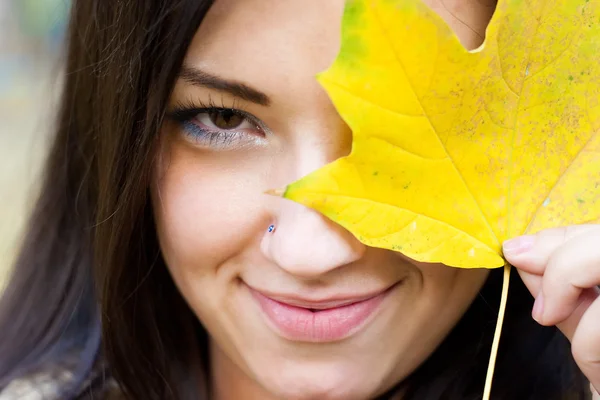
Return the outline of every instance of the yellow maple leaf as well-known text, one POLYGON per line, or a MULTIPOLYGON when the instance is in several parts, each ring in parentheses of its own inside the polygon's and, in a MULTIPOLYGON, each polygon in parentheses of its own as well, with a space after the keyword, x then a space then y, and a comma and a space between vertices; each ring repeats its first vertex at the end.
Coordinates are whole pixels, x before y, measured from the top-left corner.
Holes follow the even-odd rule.
POLYGON ((598 221, 600 213, 600 0, 500 0, 489 26, 484 45, 474 51, 466 51, 449 27, 420 0, 349 0, 343 18, 341 51, 333 65, 317 77, 353 132, 352 153, 288 186, 283 196, 315 209, 345 227, 366 245, 399 251, 414 259, 465 268, 496 268, 504 265, 500 244, 507 238, 551 227, 598 221))

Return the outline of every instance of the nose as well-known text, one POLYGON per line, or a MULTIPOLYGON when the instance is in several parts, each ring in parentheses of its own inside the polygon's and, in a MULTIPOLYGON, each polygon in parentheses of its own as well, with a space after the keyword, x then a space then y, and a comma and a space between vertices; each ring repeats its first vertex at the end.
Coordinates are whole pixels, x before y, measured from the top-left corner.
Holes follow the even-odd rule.
POLYGON ((361 258, 365 251, 366 247, 349 232, 339 225, 333 222, 317 212, 299 204, 282 199, 283 204, 279 210, 275 227, 271 233, 267 230, 261 244, 261 249, 265 256, 287 272, 300 278, 312 279, 320 277, 328 272, 352 263, 361 258))
MULTIPOLYGON (((271 233, 265 225, 261 246, 262 253, 282 269, 298 278, 311 279, 320 279, 327 273, 357 261, 365 254, 366 247, 347 230, 316 211, 286 199, 271 198, 269 214, 275 228, 271 233)), ((352 138, 350 129, 341 118, 324 90, 314 81, 314 71, 310 72, 310 80, 303 83, 302 103, 297 106, 303 113, 303 118, 293 119, 288 128, 292 134, 285 150, 277 160, 279 164, 271 170, 267 188, 277 188, 294 181, 341 157, 350 153, 352 138), (310 106, 305 105, 307 99, 311 99, 310 106)))

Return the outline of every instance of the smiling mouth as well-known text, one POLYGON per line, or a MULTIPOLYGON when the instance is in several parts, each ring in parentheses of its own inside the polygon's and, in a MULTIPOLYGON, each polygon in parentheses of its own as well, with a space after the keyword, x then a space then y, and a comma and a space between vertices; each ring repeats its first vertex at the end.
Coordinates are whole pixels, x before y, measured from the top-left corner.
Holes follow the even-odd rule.
POLYGON ((249 287, 251 293, 259 304, 268 322, 267 324, 283 337, 289 340, 303 342, 332 342, 344 339, 354 334, 366 325, 371 316, 375 314, 383 301, 399 284, 399 282, 386 289, 374 294, 359 296, 352 298, 315 302, 297 299, 288 299, 283 296, 267 295, 249 287))

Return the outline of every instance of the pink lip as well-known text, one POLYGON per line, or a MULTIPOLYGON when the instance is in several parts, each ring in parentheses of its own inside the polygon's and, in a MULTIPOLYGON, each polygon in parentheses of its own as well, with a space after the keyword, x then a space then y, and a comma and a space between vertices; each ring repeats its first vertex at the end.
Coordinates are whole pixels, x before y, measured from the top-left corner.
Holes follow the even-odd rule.
POLYGON ((258 302, 271 323, 281 335, 289 340, 307 342, 332 342, 346 338, 356 332, 365 325, 367 320, 377 309, 386 296, 395 285, 374 295, 364 296, 357 296, 353 299, 340 299, 316 302, 304 301, 296 298, 285 302, 276 300, 272 297, 283 298, 279 296, 268 296, 256 290, 250 288, 251 293, 258 302))

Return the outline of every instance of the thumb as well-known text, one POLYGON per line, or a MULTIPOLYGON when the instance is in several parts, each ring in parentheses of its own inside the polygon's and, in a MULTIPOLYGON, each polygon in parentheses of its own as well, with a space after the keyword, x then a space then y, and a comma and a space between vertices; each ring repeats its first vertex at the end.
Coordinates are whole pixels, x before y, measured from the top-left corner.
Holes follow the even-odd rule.
MULTIPOLYGON (((594 229, 598 229, 597 225, 587 224, 589 225, 576 225, 565 227, 549 229, 541 231, 534 235, 524 235, 504 242, 503 247, 504 256, 509 263, 520 270, 535 275, 542 276, 544 273, 549 260, 553 253, 564 244, 571 239, 584 233, 594 229)), ((537 296, 537 292, 532 294, 537 296)))

